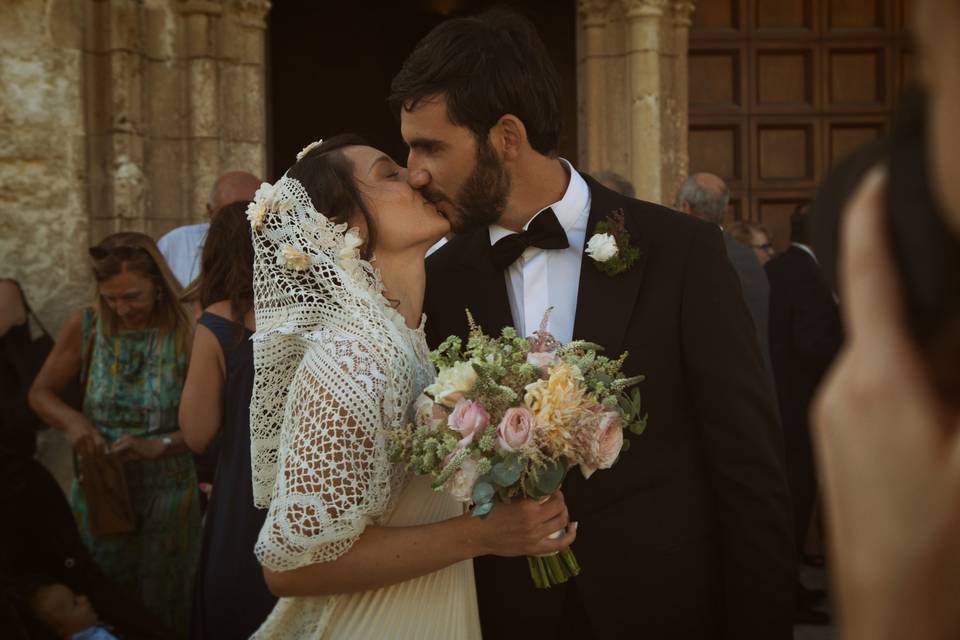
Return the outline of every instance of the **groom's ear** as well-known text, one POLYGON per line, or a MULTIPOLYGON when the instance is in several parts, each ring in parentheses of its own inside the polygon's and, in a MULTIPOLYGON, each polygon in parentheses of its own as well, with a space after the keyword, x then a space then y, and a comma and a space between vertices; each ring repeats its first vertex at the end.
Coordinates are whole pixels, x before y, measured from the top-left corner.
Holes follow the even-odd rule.
POLYGON ((516 160, 525 148, 529 146, 526 129, 522 121, 514 115, 504 114, 491 130, 491 144, 500 152, 502 160, 507 162, 516 160))

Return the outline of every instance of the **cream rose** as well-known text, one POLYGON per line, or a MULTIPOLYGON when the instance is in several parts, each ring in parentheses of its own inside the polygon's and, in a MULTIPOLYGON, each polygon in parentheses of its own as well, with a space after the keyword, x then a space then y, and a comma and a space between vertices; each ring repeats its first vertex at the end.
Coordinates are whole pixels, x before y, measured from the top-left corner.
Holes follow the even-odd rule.
POLYGON ((479 476, 479 471, 477 462, 472 458, 467 458, 447 481, 445 487, 448 493, 456 500, 463 503, 468 503, 472 501, 472 495, 474 486, 479 476))
POLYGON ((497 444, 500 449, 510 452, 516 451, 522 447, 529 441, 534 425, 534 418, 530 411, 523 407, 515 407, 507 410, 497 430, 497 444))
POLYGON ((463 396, 472 389, 477 380, 477 375, 471 364, 467 362, 459 362, 441 371, 435 382, 425 389, 425 393, 433 397, 436 402, 452 409, 463 396))
POLYGON ((426 426, 435 429, 447 419, 448 415, 448 411, 441 406, 435 403, 430 397, 425 394, 420 394, 414 403, 415 419, 416 426, 426 426))
POLYGON ((592 236, 588 242, 586 249, 586 253, 593 259, 598 262, 606 262, 616 256, 618 251, 618 247, 615 239, 612 235, 605 233, 600 233, 592 236))
POLYGON ((621 415, 615 411, 607 411, 600 414, 598 419, 594 422, 595 426, 592 432, 588 434, 587 449, 580 464, 580 468, 585 478, 589 478, 597 469, 608 469, 615 463, 622 449, 624 436, 621 415))

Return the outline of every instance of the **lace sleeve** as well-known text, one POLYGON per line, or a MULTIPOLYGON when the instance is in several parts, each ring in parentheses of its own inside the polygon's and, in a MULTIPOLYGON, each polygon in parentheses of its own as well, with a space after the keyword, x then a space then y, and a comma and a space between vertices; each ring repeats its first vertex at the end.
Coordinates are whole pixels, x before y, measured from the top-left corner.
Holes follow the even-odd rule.
POLYGON ((272 570, 281 571, 336 559, 345 553, 359 537, 367 525, 387 512, 391 493, 391 470, 384 444, 384 399, 388 382, 384 363, 370 345, 355 338, 326 336, 323 340, 311 343, 292 381, 285 409, 278 453, 276 482, 266 521, 260 533, 255 552, 262 565, 272 570))

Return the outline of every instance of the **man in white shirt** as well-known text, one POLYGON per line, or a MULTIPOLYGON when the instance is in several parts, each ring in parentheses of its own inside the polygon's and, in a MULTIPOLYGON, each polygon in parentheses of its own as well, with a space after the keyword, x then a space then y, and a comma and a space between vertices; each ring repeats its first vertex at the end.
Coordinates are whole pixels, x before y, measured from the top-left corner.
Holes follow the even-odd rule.
POLYGON ((647 375, 639 389, 650 421, 643 435, 625 434, 633 445, 617 465, 586 480, 575 471, 567 476, 562 492, 572 520, 580 522, 574 547, 585 569, 576 579, 547 590, 535 590, 523 559, 486 555, 473 560, 483 636, 499 638, 655 638, 677 640, 788 640, 792 635, 794 572, 788 489, 780 455, 782 438, 755 331, 718 228, 651 203, 630 199, 608 189, 557 156, 560 134, 559 77, 533 26, 520 15, 503 10, 442 22, 416 48, 392 82, 391 106, 400 114, 401 134, 409 147, 408 180, 448 218, 456 235, 428 258, 425 302, 427 339, 434 347, 449 335, 467 335, 466 308, 486 333, 497 334, 507 326, 529 335, 552 306, 548 329, 560 342, 581 339, 601 345, 614 357, 627 350, 626 373, 647 375), (590 246, 600 221, 614 227, 624 244, 615 258, 590 246), (614 273, 604 258, 623 268, 614 273))
MULTIPOLYGON (((173 229, 158 240, 157 245, 180 284, 185 287, 199 275, 201 254, 209 224, 206 222, 183 226, 173 229)), ((261 183, 259 179, 249 173, 237 171, 224 174, 216 179, 205 207, 208 219, 223 207, 237 201, 252 200, 261 183)))

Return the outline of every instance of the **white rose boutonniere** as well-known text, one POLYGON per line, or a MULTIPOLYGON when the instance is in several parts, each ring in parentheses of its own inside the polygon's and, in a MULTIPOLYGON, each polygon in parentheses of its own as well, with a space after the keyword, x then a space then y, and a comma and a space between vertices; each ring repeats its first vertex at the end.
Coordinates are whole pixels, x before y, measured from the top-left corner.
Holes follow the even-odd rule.
POLYGON ((626 228, 623 209, 619 209, 614 211, 604 220, 597 223, 594 234, 587 243, 586 254, 593 259, 598 269, 610 276, 614 276, 624 272, 631 268, 640 256, 640 251, 630 244, 630 235, 626 228))
POLYGON ((614 237, 607 233, 597 233, 590 238, 586 248, 586 253, 594 260, 601 263, 606 262, 617 255, 618 249, 616 241, 614 237))

